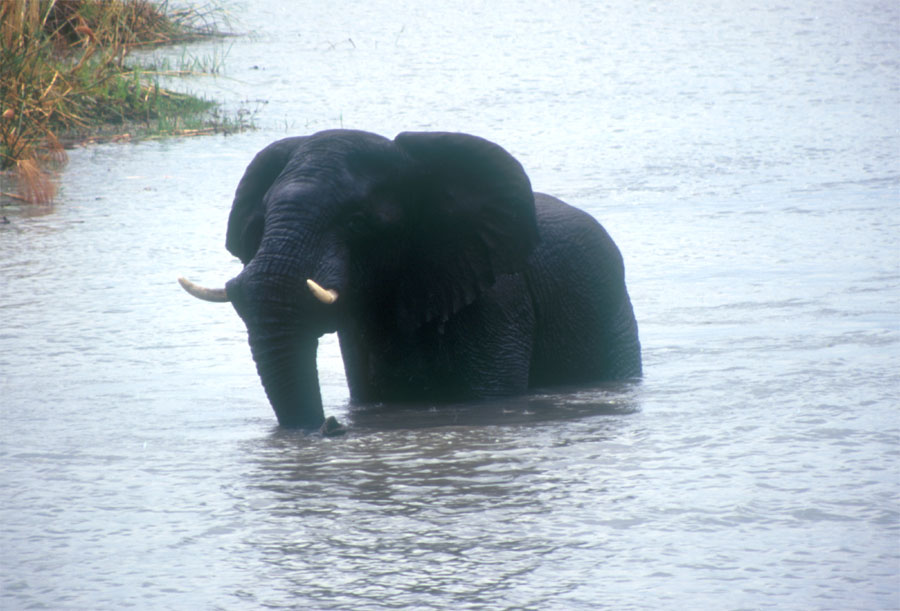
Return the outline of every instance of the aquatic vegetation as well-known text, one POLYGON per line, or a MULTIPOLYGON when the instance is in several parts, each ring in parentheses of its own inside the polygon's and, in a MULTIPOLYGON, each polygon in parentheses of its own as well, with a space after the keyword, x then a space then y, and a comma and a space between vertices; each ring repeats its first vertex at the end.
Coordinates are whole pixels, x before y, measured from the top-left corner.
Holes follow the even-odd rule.
POLYGON ((224 56, 198 60, 184 53, 177 65, 163 64, 155 66, 126 61, 131 50, 220 36, 228 15, 214 6, 172 9, 167 2, 155 3, 144 0, 5 0, 0 6, 0 170, 8 170, 18 183, 16 198, 34 202, 46 202, 53 196, 53 186, 47 170, 65 160, 65 147, 79 141, 169 135, 189 135, 239 129, 248 126, 247 112, 228 119, 216 112, 217 103, 194 95, 176 92, 160 85, 160 78, 220 70, 224 56))

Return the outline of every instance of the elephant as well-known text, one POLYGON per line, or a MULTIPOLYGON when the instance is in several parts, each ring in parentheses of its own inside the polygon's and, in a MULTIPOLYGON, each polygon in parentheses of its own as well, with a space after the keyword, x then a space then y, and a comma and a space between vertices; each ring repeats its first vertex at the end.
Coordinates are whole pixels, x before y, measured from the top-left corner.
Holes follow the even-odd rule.
POLYGON ((470 401, 525 393, 532 389, 634 379, 643 375, 636 317, 626 288, 623 259, 612 238, 592 216, 549 195, 534 192, 522 165, 501 146, 476 136, 449 132, 402 132, 392 140, 369 132, 340 129, 278 140, 255 155, 237 186, 227 225, 226 248, 244 264, 241 272, 219 289, 206 288, 179 277, 188 293, 209 301, 230 302, 247 327, 250 350, 267 397, 282 427, 314 429, 325 422, 316 361, 319 337, 337 331, 351 402, 365 403, 470 401))

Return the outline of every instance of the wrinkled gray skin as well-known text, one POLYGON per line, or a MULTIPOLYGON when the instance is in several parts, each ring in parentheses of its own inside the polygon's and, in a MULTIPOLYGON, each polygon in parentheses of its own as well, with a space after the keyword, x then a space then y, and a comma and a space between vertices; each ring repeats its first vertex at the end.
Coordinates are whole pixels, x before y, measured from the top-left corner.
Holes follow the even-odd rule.
POLYGON ((263 385, 281 426, 318 428, 324 419, 316 366, 317 341, 323 334, 337 330, 352 400, 363 402, 464 400, 522 393, 533 387, 635 378, 642 374, 636 322, 625 285, 622 257, 610 237, 592 217, 550 196, 534 193, 522 166, 502 148, 478 137, 449 133, 404 133, 391 140, 365 132, 337 130, 275 142, 256 155, 239 183, 229 220, 226 246, 246 267, 226 285, 228 296, 247 327, 251 350, 263 385), (314 298, 305 279, 338 292, 339 298, 330 306, 314 298))

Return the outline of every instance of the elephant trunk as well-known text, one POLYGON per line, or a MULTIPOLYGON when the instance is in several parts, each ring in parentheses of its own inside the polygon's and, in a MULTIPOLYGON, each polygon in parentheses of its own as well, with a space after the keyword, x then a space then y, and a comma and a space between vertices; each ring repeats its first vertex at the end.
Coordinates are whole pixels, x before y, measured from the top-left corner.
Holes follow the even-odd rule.
POLYGON ((248 267, 239 276, 227 283, 226 290, 233 306, 247 326, 250 348, 260 379, 280 425, 293 428, 317 428, 325 422, 316 362, 319 331, 313 314, 298 306, 298 292, 301 288, 308 304, 314 302, 306 286, 295 281, 293 288, 265 278, 265 274, 256 275, 248 267))
POLYGON ((262 384, 280 425, 285 427, 314 429, 320 427, 324 421, 324 413, 319 385, 316 360, 318 340, 314 335, 305 337, 279 331, 269 332, 259 329, 250 328, 248 332, 251 351, 262 384))

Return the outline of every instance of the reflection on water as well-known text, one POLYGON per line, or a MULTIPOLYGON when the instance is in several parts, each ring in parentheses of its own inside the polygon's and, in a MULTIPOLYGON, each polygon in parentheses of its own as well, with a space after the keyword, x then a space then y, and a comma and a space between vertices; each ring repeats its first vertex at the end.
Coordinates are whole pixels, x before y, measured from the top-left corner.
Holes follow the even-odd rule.
MULTIPOLYGON (((603 481, 591 463, 601 457, 587 453, 573 461, 569 444, 584 442, 584 430, 577 427, 566 432, 572 438, 536 431, 534 439, 520 434, 517 427, 477 426, 452 426, 419 430, 361 432, 335 444, 324 440, 312 446, 297 439, 296 434, 281 434, 269 439, 269 447, 258 449, 258 468, 247 478, 253 494, 269 503, 264 513, 271 528, 261 528, 251 546, 264 551, 263 563, 273 563, 293 577, 283 594, 312 605, 356 606, 395 597, 397 606, 440 606, 451 600, 472 603, 505 600, 512 606, 538 603, 577 587, 577 581, 560 576, 553 584, 533 580, 547 562, 571 562, 573 552, 583 555, 592 538, 589 532, 566 528, 567 517, 598 513, 591 496, 604 497, 603 481)), ((590 435, 595 450, 617 435, 615 421, 607 421, 590 435)), ((617 518, 597 515, 598 521, 617 518)))
POLYGON ((55 205, 27 209, 3 202, 0 244, 0 608, 526 608, 894 608, 900 596, 897 402, 900 293, 897 130, 900 11, 895 3, 759 3, 743 6, 619 3, 485 3, 475 0, 460 8, 391 3, 260 3, 239 10, 253 36, 229 40, 228 78, 196 83, 214 98, 266 100, 258 131, 229 137, 108 145, 72 151, 55 205), (641 384, 555 390, 497 401, 444 406, 351 405, 335 337, 321 341, 319 367, 326 412, 349 426, 349 434, 335 439, 279 430, 254 371, 243 325, 232 310, 187 299, 174 279, 181 274, 218 285, 241 270, 223 249, 225 222, 236 182, 254 153, 276 138, 341 125, 391 135, 409 129, 459 129, 494 139, 522 160, 535 186, 587 209, 603 222, 623 251, 646 360, 641 384))
POLYGON ((609 384, 606 390, 597 389, 548 392, 537 392, 532 395, 457 404, 443 404, 430 406, 385 404, 355 406, 348 409, 348 421, 352 428, 399 429, 416 429, 451 426, 468 427, 480 427, 490 425, 522 425, 551 421, 574 420, 603 415, 622 415, 634 412, 637 408, 630 384, 609 384))

